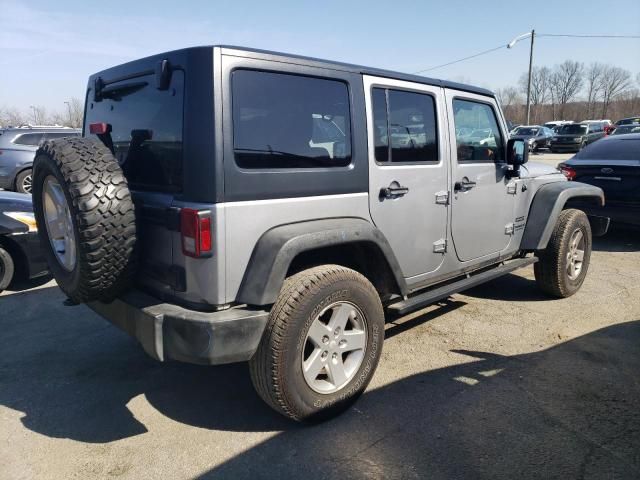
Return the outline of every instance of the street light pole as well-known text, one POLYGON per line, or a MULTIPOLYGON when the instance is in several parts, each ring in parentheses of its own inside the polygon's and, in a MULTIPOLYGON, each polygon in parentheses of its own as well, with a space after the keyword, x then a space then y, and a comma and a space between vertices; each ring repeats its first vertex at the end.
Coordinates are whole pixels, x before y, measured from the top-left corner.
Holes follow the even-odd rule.
POLYGON ((530 122, 530 97, 531 87, 532 71, 533 51, 535 34, 535 30, 533 28, 532 31, 521 35, 513 39, 507 46, 510 50, 517 42, 527 37, 531 37, 530 49, 529 68, 528 74, 527 95, 527 104, 526 108, 527 112, 526 119, 526 123, 529 124, 530 122))
POLYGON ((532 28, 531 35, 530 51, 529 66, 528 78, 527 97, 527 120, 526 122, 528 126, 530 123, 530 106, 531 108, 530 99, 531 86, 532 74, 532 69, 533 51, 535 34, 535 30, 532 28))

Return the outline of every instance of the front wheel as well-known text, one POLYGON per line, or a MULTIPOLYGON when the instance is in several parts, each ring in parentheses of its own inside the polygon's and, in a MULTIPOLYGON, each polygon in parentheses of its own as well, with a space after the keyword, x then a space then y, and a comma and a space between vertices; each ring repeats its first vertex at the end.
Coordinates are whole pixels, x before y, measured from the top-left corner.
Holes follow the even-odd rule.
POLYGON ((13 260, 9 252, 0 246, 0 292, 7 288, 12 281, 15 270, 15 265, 13 260))
POLYGON ((592 235, 589 222, 585 213, 576 209, 568 209, 561 212, 553 232, 546 248, 538 254, 539 260, 534 266, 534 273, 537 284, 545 293, 558 298, 565 298, 571 296, 579 290, 586 276, 589 265, 592 246, 592 235))
POLYGON ((363 393, 374 373, 380 357, 384 335, 384 316, 380 299, 375 289, 367 279, 356 271, 338 265, 324 265, 303 271, 287 279, 271 312, 268 324, 258 349, 250 362, 251 379, 258 393, 265 402, 281 414, 298 421, 316 421, 330 418, 344 411, 363 393))

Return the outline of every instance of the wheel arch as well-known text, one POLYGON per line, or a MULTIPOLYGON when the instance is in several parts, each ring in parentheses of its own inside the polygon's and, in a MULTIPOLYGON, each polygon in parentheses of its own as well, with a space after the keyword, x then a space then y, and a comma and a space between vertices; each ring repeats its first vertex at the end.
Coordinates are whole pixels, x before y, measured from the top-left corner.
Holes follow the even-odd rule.
POLYGON ((337 264, 356 270, 368 278, 381 295, 394 293, 404 295, 408 290, 397 260, 388 242, 382 233, 368 221, 358 218, 333 218, 282 225, 265 232, 257 242, 245 271, 236 301, 252 305, 268 305, 274 303, 286 277, 310 267, 325 264, 337 264))
POLYGON ((599 206, 604 206, 605 198, 603 190, 598 187, 578 182, 554 182, 540 187, 536 193, 530 206, 527 221, 521 243, 521 250, 541 250, 546 248, 558 218, 568 201, 578 199, 583 202, 590 203, 599 206))

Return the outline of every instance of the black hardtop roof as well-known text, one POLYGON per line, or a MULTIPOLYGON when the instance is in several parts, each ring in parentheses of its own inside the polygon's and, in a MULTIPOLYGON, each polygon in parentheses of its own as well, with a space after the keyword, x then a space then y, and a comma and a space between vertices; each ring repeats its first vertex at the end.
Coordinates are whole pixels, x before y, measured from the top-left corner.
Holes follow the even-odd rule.
POLYGON ((212 45, 191 47, 162 53, 147 57, 110 68, 92 75, 91 79, 97 76, 104 76, 106 81, 113 80, 109 77, 120 77, 129 69, 140 63, 149 64, 150 61, 157 61, 168 55, 175 56, 185 56, 198 50, 220 48, 223 54, 248 57, 253 58, 288 63, 301 64, 329 69, 389 78, 460 90, 486 96, 495 97, 494 93, 490 90, 460 83, 382 69, 373 68, 352 64, 327 60, 304 56, 244 47, 225 45, 212 45))

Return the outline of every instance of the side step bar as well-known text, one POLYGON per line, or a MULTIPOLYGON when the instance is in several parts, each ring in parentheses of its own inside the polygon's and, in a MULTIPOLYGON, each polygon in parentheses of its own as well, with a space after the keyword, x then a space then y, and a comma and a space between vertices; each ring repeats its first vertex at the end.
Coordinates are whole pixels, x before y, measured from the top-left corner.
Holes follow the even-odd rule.
POLYGON ((432 289, 402 301, 397 302, 387 306, 387 312, 399 315, 403 315, 425 307, 430 304, 454 294, 494 279, 518 269, 535 263, 539 259, 536 257, 527 257, 508 261, 497 267, 474 274, 472 273, 467 277, 455 282, 439 287, 432 289))

